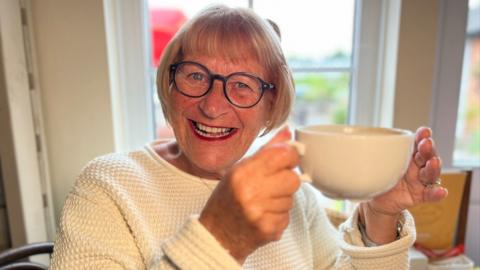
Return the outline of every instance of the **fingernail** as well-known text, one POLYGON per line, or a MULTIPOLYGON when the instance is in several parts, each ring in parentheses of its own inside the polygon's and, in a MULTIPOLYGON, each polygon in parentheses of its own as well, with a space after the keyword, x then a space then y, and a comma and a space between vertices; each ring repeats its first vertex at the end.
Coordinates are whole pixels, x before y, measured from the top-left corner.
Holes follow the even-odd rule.
POLYGON ((431 137, 433 133, 432 129, 429 127, 427 127, 427 130, 429 134, 429 137, 431 137))

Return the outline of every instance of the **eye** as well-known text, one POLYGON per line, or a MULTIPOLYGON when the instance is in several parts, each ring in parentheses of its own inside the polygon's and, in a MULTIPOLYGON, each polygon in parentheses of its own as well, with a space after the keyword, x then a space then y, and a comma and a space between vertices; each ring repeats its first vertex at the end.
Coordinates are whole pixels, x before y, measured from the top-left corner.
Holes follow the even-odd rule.
POLYGON ((235 88, 239 89, 250 88, 249 85, 246 84, 241 82, 235 82, 235 88))
POLYGON ((203 81, 205 79, 205 75, 201 73, 197 72, 193 73, 192 73, 188 76, 192 79, 196 81, 203 81))

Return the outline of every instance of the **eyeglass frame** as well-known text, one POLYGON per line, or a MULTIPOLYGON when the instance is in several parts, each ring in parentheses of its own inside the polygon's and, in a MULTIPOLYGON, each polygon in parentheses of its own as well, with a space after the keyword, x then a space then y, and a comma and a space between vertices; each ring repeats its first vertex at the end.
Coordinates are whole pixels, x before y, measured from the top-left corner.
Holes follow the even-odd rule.
POLYGON ((223 84, 223 90, 225 98, 227 99, 229 103, 239 108, 251 108, 258 104, 262 98, 264 94, 265 90, 271 90, 275 89, 275 85, 273 83, 269 83, 254 74, 246 72, 235 72, 228 75, 224 76, 220 74, 212 73, 208 68, 201 64, 197 62, 191 61, 180 61, 170 65, 169 69, 170 71, 170 84, 174 84, 176 90, 185 96, 193 98, 199 98, 204 96, 208 94, 213 87, 214 80, 220 80, 223 84), (261 85, 261 92, 259 97, 257 101, 251 105, 247 106, 241 106, 232 102, 227 93, 226 84, 229 78, 236 75, 244 75, 255 78, 260 81, 261 85), (207 73, 209 77, 209 86, 203 94, 196 96, 187 94, 180 90, 177 86, 176 80, 176 76, 177 67, 183 64, 194 64, 199 66, 204 69, 207 73))

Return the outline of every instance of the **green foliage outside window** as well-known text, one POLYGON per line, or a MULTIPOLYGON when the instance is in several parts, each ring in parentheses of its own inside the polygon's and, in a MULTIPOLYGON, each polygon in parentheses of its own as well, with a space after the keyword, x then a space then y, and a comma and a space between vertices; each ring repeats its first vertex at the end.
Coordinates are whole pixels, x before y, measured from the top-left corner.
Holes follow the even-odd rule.
POLYGON ((311 73, 301 74, 295 74, 296 94, 296 102, 304 106, 317 107, 318 111, 322 111, 328 115, 328 122, 338 124, 346 123, 347 119, 349 86, 349 77, 347 73, 311 73))

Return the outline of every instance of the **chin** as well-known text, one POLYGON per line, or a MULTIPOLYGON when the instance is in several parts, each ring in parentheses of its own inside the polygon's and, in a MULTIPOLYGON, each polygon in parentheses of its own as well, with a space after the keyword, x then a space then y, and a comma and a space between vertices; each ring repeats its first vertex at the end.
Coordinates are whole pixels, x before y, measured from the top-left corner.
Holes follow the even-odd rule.
MULTIPOLYGON (((211 178, 214 174, 218 177, 219 177, 224 175, 226 170, 231 167, 234 163, 234 162, 228 163, 230 162, 225 162, 225 160, 222 161, 224 162, 218 162, 206 159, 203 159, 195 163, 195 166, 202 171, 207 175, 211 175, 211 178)), ((199 177, 203 177, 205 176, 201 176, 199 177)))

